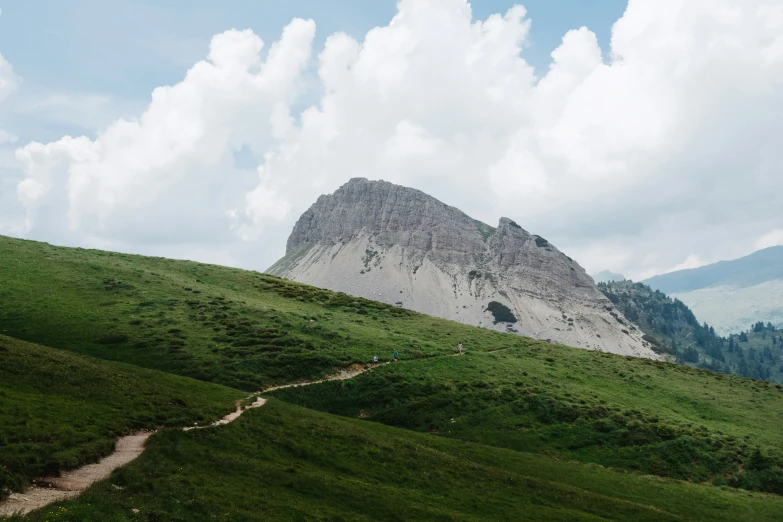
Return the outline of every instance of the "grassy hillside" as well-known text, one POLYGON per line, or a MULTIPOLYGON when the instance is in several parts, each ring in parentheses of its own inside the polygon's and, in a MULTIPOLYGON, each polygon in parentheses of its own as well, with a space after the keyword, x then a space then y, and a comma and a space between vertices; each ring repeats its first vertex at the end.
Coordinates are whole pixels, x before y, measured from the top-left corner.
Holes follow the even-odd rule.
POLYGON ((692 311, 683 303, 659 291, 655 291, 645 284, 622 281, 618 282, 599 283, 599 287, 604 293, 627 318, 635 322, 646 334, 655 339, 649 339, 659 351, 670 354, 680 363, 708 369, 715 371, 783 383, 783 330, 777 330, 770 324, 758 323, 743 333, 721 337, 706 323, 700 324, 692 311))
POLYGON ((538 453, 697 482, 710 482, 783 494, 783 433, 778 429, 783 421, 783 387, 671 364, 574 349, 530 341, 524 346, 515 346, 493 353, 469 353, 465 356, 441 358, 423 364, 401 363, 383 367, 350 381, 276 391, 274 395, 303 406, 443 436, 522 451, 538 453))
POLYGON ((223 520, 528 520, 623 520, 646 521, 693 520, 778 520, 783 508, 783 499, 610 471, 600 467, 563 462, 543 457, 457 441, 314 412, 273 400, 261 409, 249 412, 230 427, 200 432, 164 432, 153 437, 145 454, 110 479, 85 493, 79 500, 52 506, 28 518, 38 521, 223 520))
POLYGON ((217 419, 231 411, 235 401, 247 394, 220 386, 122 364, 110 363, 35 345, 0 336, 0 500, 11 490, 18 490, 32 478, 74 468, 84 463, 95 461, 113 451, 116 438, 131 431, 143 429, 151 430, 159 426, 183 426, 217 419))
POLYGON ((270 384, 320 377, 337 368, 371 360, 374 354, 388 360, 396 350, 402 358, 431 356, 455 350, 458 340, 482 339, 489 346, 504 344, 506 338, 379 303, 290 282, 260 273, 191 262, 59 247, 0 236, 0 333, 36 343, 211 381, 246 390, 258 390, 270 384))
MULTIPOLYGON (((156 449, 120 473, 122 490, 102 484, 62 511, 48 510, 41 520, 124 520, 137 505, 148 520, 232 519, 295 518, 350 519, 374 509, 390 518, 503 519, 530 512, 543 519, 650 518, 659 510, 699 519, 731 513, 738 518, 759 519, 780 511, 779 497, 755 497, 738 491, 642 477, 639 473, 783 494, 783 387, 692 368, 560 346, 455 323, 257 273, 197 263, 66 248, 0 237, 0 332, 66 350, 250 390, 274 384, 314 379, 377 354, 385 361, 397 350, 401 360, 346 382, 277 391, 279 397, 303 406, 366 420, 338 418, 274 402, 235 425, 201 433, 162 433, 150 439, 156 449), (425 455, 406 451, 417 443, 433 450, 425 455), (450 358, 461 340, 469 354, 450 358)), ((16 376, 15 387, 45 394, 47 381, 68 383, 51 390, 38 415, 26 411, 28 401, 18 393, 0 407, 27 439, 52 432, 40 442, 54 456, 77 449, 83 459, 95 458, 87 439, 60 437, 58 429, 98 430, 104 448, 120 431, 153 424, 174 424, 215 417, 242 392, 38 347, 48 354, 138 376, 100 380, 103 370, 81 371, 76 363, 48 363, 55 378, 37 376, 38 361, 24 371, 0 370, 16 376), (176 386, 196 387, 183 397, 176 386), (74 396, 93 406, 73 406, 74 396)), ((31 469, 12 476, 17 481, 38 472, 31 469)), ((28 455, 38 451, 21 444, 28 455)))

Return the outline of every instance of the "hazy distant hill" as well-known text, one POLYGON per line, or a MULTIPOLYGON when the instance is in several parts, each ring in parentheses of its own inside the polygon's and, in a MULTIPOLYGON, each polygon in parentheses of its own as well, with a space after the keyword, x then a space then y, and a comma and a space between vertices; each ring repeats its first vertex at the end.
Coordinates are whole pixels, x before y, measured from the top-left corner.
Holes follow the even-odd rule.
POLYGON ((735 260, 723 261, 697 268, 681 270, 649 278, 643 282, 654 288, 670 294, 687 292, 704 288, 729 285, 729 286, 746 287, 757 285, 774 279, 783 279, 783 246, 776 246, 761 250, 747 256, 735 260))
POLYGON ((783 327, 783 245, 765 249, 736 260, 724 261, 698 268, 677 271, 653 277, 643 282, 654 288, 679 299, 689 306, 700 319, 713 325, 721 334, 736 333, 758 321, 769 322, 783 327))
POLYGON ((612 272, 608 270, 604 270, 600 272, 592 275, 592 277, 596 283, 602 282, 617 281, 622 281, 626 279, 622 274, 612 272))

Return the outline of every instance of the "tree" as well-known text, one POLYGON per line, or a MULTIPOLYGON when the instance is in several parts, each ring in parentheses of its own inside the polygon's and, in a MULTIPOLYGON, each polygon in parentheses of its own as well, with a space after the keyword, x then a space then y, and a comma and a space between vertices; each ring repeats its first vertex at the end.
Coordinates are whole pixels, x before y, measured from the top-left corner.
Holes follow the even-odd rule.
POLYGON ((739 335, 739 341, 747 343, 748 341, 748 337, 746 333, 745 332, 741 332, 739 335))
POLYGON ((713 342, 707 348, 707 354, 711 357, 715 359, 720 361, 724 361, 724 357, 719 343, 713 342))
POLYGON ((699 359, 699 351, 691 346, 685 349, 682 353, 681 359, 685 362, 698 363, 699 359))

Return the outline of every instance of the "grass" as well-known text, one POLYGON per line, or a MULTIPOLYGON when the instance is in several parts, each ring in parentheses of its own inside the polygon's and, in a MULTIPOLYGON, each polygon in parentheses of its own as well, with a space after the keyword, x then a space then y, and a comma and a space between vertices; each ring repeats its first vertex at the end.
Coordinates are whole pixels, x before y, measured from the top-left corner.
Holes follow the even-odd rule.
POLYGON ((62 470, 75 468, 82 464, 95 461, 113 451, 116 437, 137 430, 150 430, 160 426, 183 426, 217 419, 231 411, 235 401, 247 394, 220 386, 123 364, 111 363, 39 346, 0 336, 0 500, 11 490, 19 491, 30 479, 44 475, 56 475, 62 470))
POLYGON ((160 433, 150 439, 147 450, 136 462, 114 473, 110 480, 91 488, 76 501, 55 504, 29 517, 33 521, 230 520, 239 521, 268 520, 623 520, 646 521, 693 520, 778 520, 783 508, 783 498, 618 473, 598 467, 557 461, 548 458, 457 441, 324 414, 272 400, 266 406, 221 429, 186 433, 173 431, 160 433))
POLYGON ((409 429, 526 452, 532 452, 679 479, 740 487, 783 494, 782 458, 783 434, 778 428, 783 421, 783 387, 671 364, 573 349, 528 341, 528 345, 491 353, 469 353, 465 356, 434 359, 423 364, 407 363, 386 366, 351 380, 277 391, 275 396, 304 406, 346 416, 358 417, 409 429))
POLYGON ((375 354, 388 360, 396 350, 402 358, 423 357, 451 352, 460 338, 498 347, 507 342, 504 336, 410 312, 396 307, 302 285, 260 273, 191 262, 59 247, 0 236, 0 333, 40 344, 210 381, 253 392, 272 384, 317 378, 354 363, 369 362, 375 354))
POLYGON ((399 352, 400 360, 351 380, 277 391, 276 397, 341 417, 301 409, 276 401, 227 427, 197 433, 165 432, 154 436, 142 459, 116 474, 118 489, 102 483, 75 502, 46 510, 39 520, 133 520, 132 506, 147 520, 227 519, 494 519, 515 518, 564 519, 619 518, 766 519, 781 518, 781 497, 724 489, 728 486, 782 494, 783 387, 693 368, 560 346, 447 321, 254 272, 189 262, 60 247, 0 237, 0 333, 111 362, 37 347, 20 348, 7 338, 1 356, 1 421, 15 427, 15 471, 6 478, 13 485, 44 470, 76 465, 111 450, 111 440, 123 431, 160 424, 175 425, 218 417, 242 392, 161 373, 166 372, 254 392, 272 384, 317 379, 340 368, 399 352), (37 350, 42 354, 25 365, 9 358, 37 350), (460 341, 469 353, 450 358, 460 341))

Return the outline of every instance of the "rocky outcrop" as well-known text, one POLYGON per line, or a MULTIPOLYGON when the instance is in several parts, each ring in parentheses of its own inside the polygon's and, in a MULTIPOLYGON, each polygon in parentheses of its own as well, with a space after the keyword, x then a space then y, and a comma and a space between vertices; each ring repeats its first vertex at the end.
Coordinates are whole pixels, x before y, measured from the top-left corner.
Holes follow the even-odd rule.
POLYGON ((511 219, 501 218, 497 228, 482 223, 420 191, 385 182, 354 178, 330 195, 321 196, 298 220, 288 240, 286 255, 269 269, 269 273, 310 284, 388 303, 460 322, 586 348, 646 357, 658 358, 640 332, 617 311, 580 266, 543 238, 529 233, 511 219))

